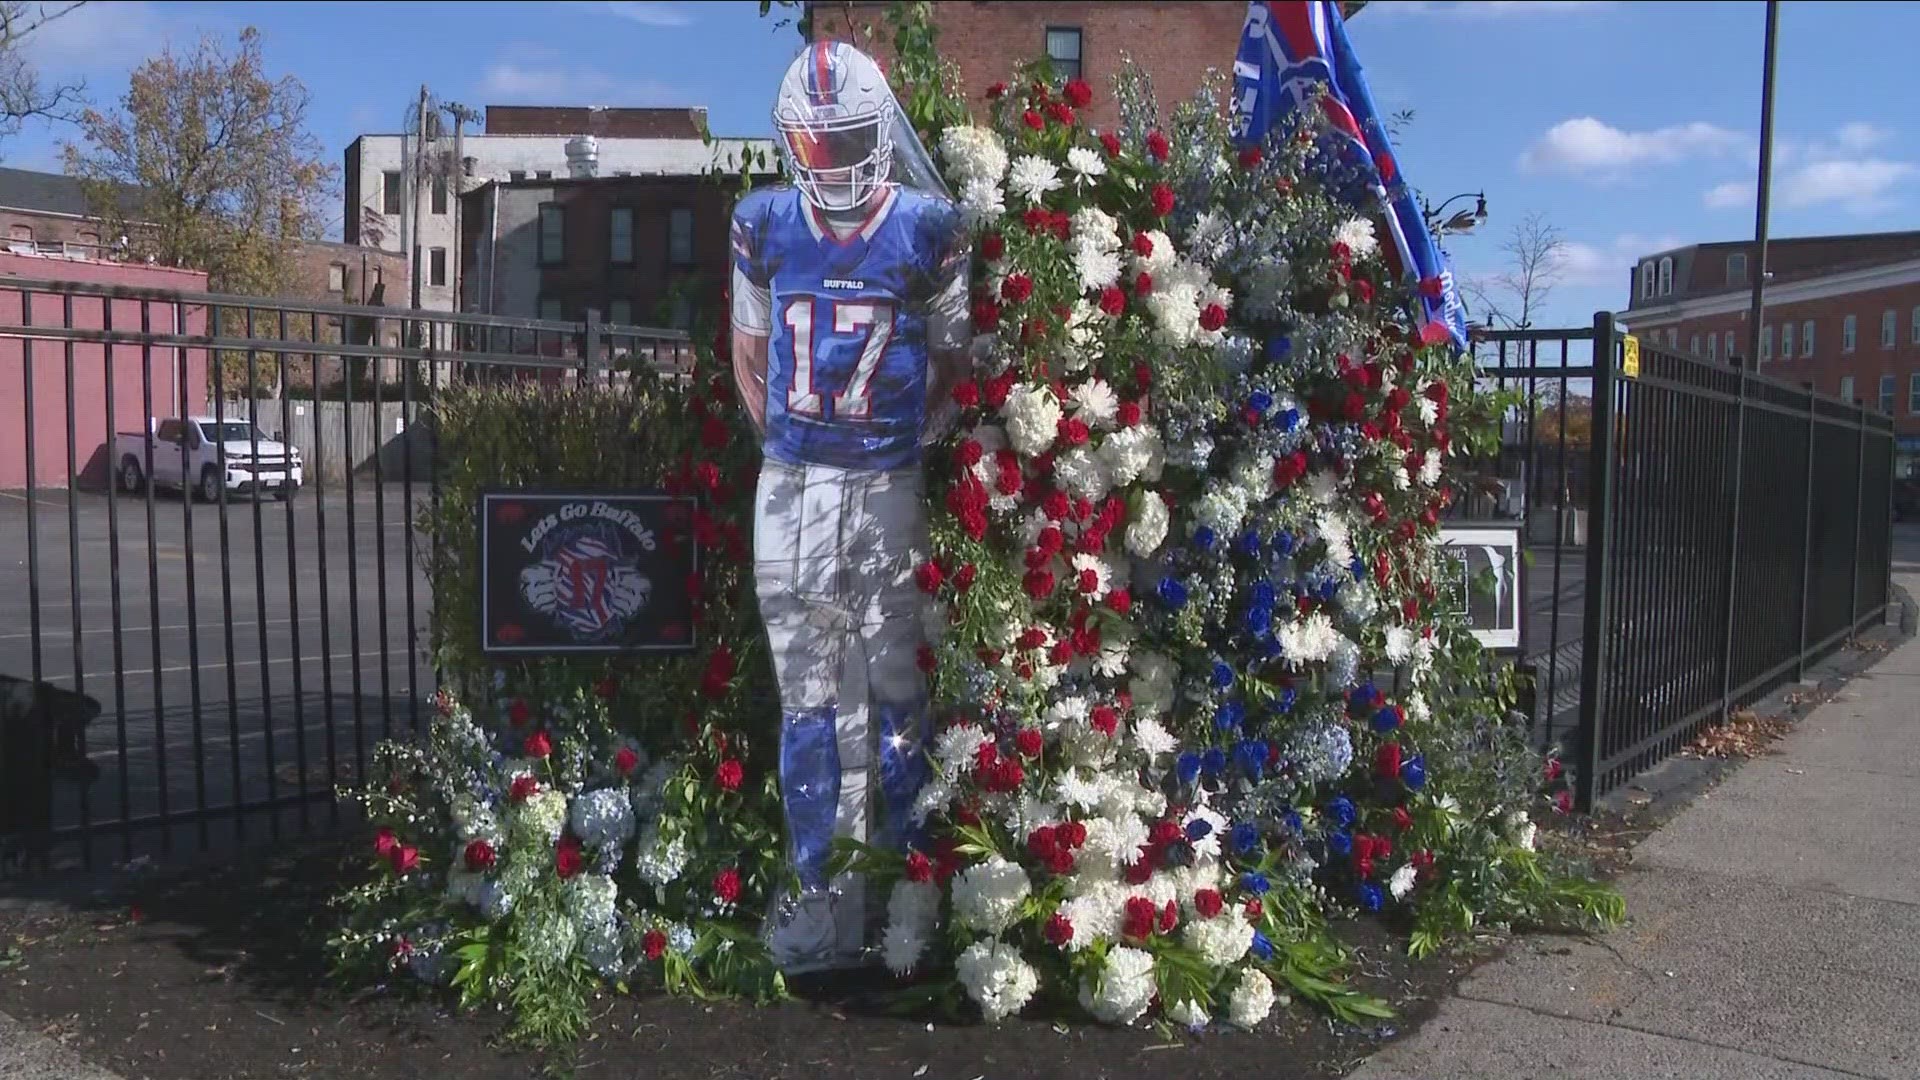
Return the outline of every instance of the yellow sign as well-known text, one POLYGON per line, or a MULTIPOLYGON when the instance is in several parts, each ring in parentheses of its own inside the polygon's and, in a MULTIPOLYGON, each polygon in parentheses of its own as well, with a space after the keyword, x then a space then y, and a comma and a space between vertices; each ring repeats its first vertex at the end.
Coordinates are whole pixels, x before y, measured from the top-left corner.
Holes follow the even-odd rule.
POLYGON ((1637 378, 1640 373, 1640 344, 1638 338, 1631 334, 1623 335, 1624 353, 1622 367, 1622 371, 1625 376, 1631 378, 1637 378))

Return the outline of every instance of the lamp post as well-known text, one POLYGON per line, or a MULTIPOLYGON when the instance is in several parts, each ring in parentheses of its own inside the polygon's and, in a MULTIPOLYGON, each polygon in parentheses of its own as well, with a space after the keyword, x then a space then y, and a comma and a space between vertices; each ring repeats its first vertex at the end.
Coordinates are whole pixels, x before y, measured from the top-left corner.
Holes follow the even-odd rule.
POLYGON ((1485 194, 1481 191, 1457 194, 1445 200, 1437 207, 1431 206, 1423 196, 1421 201, 1423 216, 1431 233, 1437 236, 1449 233, 1462 233, 1468 231, 1476 224, 1485 220, 1488 214, 1485 194), (1470 211, 1463 209, 1457 212, 1450 218, 1444 218, 1447 207, 1457 201, 1468 198, 1475 199, 1475 208, 1470 211))
POLYGON ((1768 273, 1768 223, 1770 191, 1776 38, 1778 7, 1777 0, 1769 0, 1766 9, 1760 142, 1756 196, 1755 253, 1751 260, 1753 277, 1748 350, 1744 365, 1758 365, 1764 306, 1764 289, 1768 273))

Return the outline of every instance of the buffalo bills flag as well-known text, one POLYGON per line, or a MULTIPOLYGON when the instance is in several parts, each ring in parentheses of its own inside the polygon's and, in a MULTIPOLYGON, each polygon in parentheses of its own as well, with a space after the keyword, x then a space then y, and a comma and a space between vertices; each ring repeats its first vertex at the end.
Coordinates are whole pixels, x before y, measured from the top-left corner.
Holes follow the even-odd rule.
POLYGON ((1439 250, 1393 156, 1391 146, 1346 33, 1338 4, 1327 0, 1253 0, 1249 9, 1234 67, 1233 132, 1239 145, 1260 145, 1279 121, 1311 104, 1316 97, 1348 160, 1361 167, 1381 202, 1401 270, 1418 282, 1428 340, 1450 338, 1457 350, 1467 346, 1465 312, 1458 295, 1449 259, 1439 250))

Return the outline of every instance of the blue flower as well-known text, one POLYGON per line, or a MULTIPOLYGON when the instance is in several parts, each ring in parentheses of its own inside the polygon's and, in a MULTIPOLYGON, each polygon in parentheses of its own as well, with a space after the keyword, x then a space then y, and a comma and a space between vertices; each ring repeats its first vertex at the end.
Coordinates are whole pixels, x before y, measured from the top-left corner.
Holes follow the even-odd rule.
POLYGON ((1231 835, 1233 848, 1236 854, 1243 856, 1253 853, 1260 845, 1260 833, 1258 828, 1250 823, 1243 822, 1233 827, 1231 835))
POLYGON ((1297 428, 1300 419, 1298 410, 1294 408, 1288 408, 1278 415, 1278 423, 1283 432, 1291 432, 1297 428))
POLYGON ((1375 732, 1383 734, 1399 729, 1403 722, 1403 715, 1398 706, 1387 705, 1375 712, 1372 719, 1372 727, 1375 732))
POLYGON ((1261 639, 1258 644, 1258 652, 1262 659, 1271 659, 1280 655, 1282 648, 1278 640, 1269 635, 1261 639))
POLYGON ((1328 816, 1342 828, 1350 827, 1356 819, 1357 814, 1356 809, 1350 799, 1343 795, 1335 796, 1326 806, 1328 816))
POLYGON ((1256 638, 1270 631, 1273 613, 1271 607, 1266 605, 1254 604, 1246 613, 1244 621, 1246 632, 1256 638))
POLYGON ((1190 841, 1197 842, 1204 839, 1212 833, 1212 825, 1205 818, 1196 818, 1185 825, 1185 834, 1190 841))
POLYGON ((1252 586, 1253 604, 1260 607, 1271 607, 1277 602, 1277 592, 1272 582, 1265 580, 1259 580, 1252 586))
POLYGON ((1357 581, 1362 581, 1366 579, 1367 575, 1367 569, 1364 561, 1357 557, 1350 563, 1349 570, 1353 577, 1357 581))
POLYGON ((1157 589, 1158 594, 1162 601, 1174 610, 1178 610, 1184 606, 1188 598, 1188 592, 1185 586, 1176 578, 1169 576, 1161 579, 1157 589))
POLYGON ((1206 751, 1203 757, 1201 772, 1210 779, 1215 778, 1224 773, 1227 763, 1227 756, 1223 749, 1216 747, 1206 751))
POLYGON ((1214 720, 1216 729, 1223 732, 1234 730, 1244 721, 1245 708, 1244 704, 1238 701, 1227 701, 1217 708, 1214 720))
POLYGON ((1265 358, 1269 360, 1283 360, 1291 353, 1292 345, 1291 338, 1283 334, 1267 338, 1264 350, 1265 358))
POLYGON ((1354 705, 1361 708, 1367 708, 1379 694, 1371 682, 1366 682, 1355 688, 1351 693, 1351 699, 1354 705))
POLYGON ((1193 751, 1185 751, 1180 754, 1176 761, 1176 773, 1181 783, 1190 785, 1198 778, 1202 765, 1200 755, 1193 751))
POLYGON ((1260 931, 1256 930, 1253 935, 1252 942, 1250 948, 1251 953, 1261 960, 1271 960, 1274 951, 1272 943, 1260 931))
POLYGON ((1248 528, 1241 535, 1237 543, 1237 547, 1241 554, 1250 558, 1258 555, 1261 549, 1262 541, 1259 533, 1256 529, 1248 528))
POLYGON ((1318 591, 1321 599, 1325 601, 1332 601, 1338 592, 1338 583, 1332 579, 1328 579, 1322 583, 1318 591))
POLYGON ((1264 874, 1254 871, 1249 871, 1242 875, 1241 884, 1247 891, 1257 895, 1263 895, 1270 890, 1271 886, 1269 880, 1264 874))
POLYGON ((1427 778, 1424 760, 1424 754, 1415 754, 1403 761, 1400 772, 1401 779, 1410 789, 1417 790, 1423 788, 1427 778))
POLYGON ((1350 856, 1352 849, 1352 835, 1343 829, 1329 833, 1326 838, 1328 850, 1334 855, 1340 857, 1350 856))
POLYGON ((1266 744, 1260 740, 1250 739, 1243 739, 1235 746, 1235 758, 1242 771, 1251 779, 1257 782, 1261 779, 1267 757, 1266 744))
POLYGON ((1271 543, 1275 553, 1283 557, 1289 556, 1294 552, 1296 541, 1292 534, 1286 531, 1281 531, 1275 535, 1271 543))
POLYGON ((1288 687, 1281 690, 1278 701, 1278 708, 1281 713, 1290 713, 1297 703, 1297 692, 1294 688, 1288 687))
POLYGON ((1296 811, 1290 808, 1282 814, 1282 820, 1288 829, 1296 834, 1304 832, 1304 826, 1302 820, 1296 811))
POLYGON ((1216 534, 1212 528, 1202 525, 1195 529, 1192 538, 1196 546, 1203 550, 1210 551, 1216 542, 1216 534))
POLYGON ((1273 405, 1273 400, 1270 394, 1264 390, 1256 390, 1250 395, 1247 406, 1263 417, 1273 405))
POLYGON ((1385 900, 1385 893, 1381 886, 1372 882, 1362 882, 1358 888, 1358 896, 1360 904, 1367 910, 1371 912, 1378 912, 1383 908, 1385 900))
POLYGON ((1216 661, 1212 664, 1210 682, 1215 688, 1222 689, 1230 688, 1235 680, 1232 667, 1223 661, 1216 661))

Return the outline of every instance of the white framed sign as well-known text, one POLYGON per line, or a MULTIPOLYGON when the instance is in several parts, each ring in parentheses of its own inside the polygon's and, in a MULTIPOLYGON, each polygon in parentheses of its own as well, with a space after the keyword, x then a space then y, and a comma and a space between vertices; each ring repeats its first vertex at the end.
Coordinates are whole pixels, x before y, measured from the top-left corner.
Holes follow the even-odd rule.
POLYGON ((1440 528, 1441 555, 1449 561, 1442 586, 1442 602, 1454 605, 1453 610, 1464 612, 1474 635, 1486 649, 1501 651, 1521 650, 1524 598, 1523 553, 1519 523, 1451 523, 1440 528))

